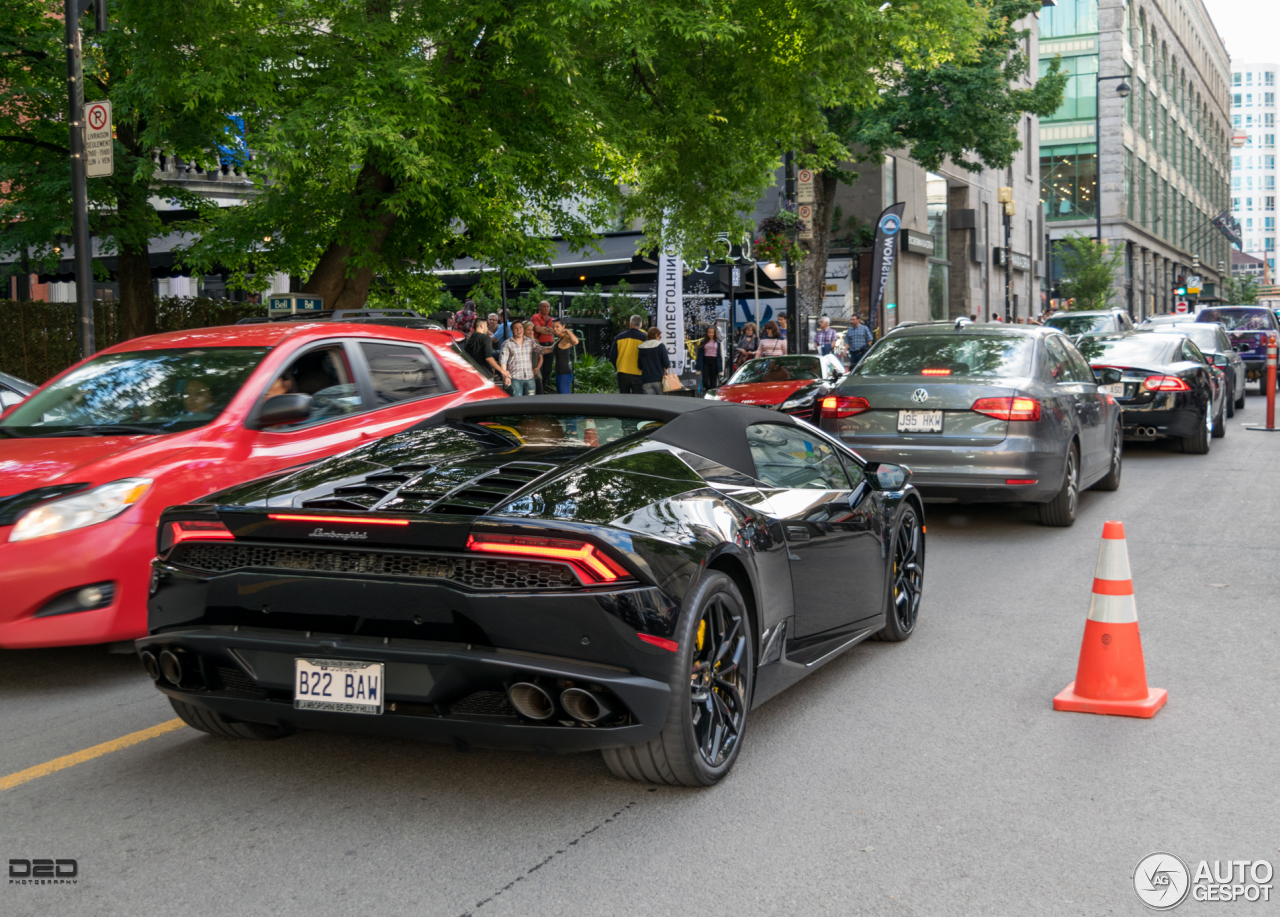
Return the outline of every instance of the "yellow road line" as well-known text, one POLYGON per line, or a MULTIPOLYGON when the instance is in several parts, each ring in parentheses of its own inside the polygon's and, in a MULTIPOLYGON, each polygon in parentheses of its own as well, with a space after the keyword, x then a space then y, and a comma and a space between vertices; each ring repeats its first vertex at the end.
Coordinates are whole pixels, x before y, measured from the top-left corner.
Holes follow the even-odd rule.
POLYGON ((26 769, 0 778, 0 793, 30 781, 96 758, 109 753, 117 751, 184 727, 183 720, 175 719, 118 738, 26 769))

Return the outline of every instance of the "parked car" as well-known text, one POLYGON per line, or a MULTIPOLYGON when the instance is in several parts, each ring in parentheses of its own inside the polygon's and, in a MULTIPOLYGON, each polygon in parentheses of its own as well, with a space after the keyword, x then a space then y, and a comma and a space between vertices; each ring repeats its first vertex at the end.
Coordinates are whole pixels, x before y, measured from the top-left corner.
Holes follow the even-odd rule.
POLYGON ((1196 316, 1185 313, 1157 313, 1147 315, 1137 327, 1141 328, 1154 325, 1194 322, 1196 316))
POLYGON ((752 359, 744 364, 719 388, 706 393, 704 398, 770 407, 808 420, 815 417, 818 402, 847 371, 835 354, 819 355, 810 354, 752 359))
POLYGON ((0 647, 17 648, 130 640, 145 634, 148 563, 154 555, 154 525, 164 507, 285 468, 303 465, 402 429, 452 403, 503 396, 460 351, 452 334, 383 325, 312 321, 226 326, 142 337, 113 347, 55 377, 0 419, 0 617, 0 647))
POLYGON ((1045 320, 1045 325, 1056 329, 1073 338, 1085 333, 1102 332, 1120 332, 1134 329, 1134 323, 1126 311, 1119 309, 1107 310, 1057 312, 1045 320))
POLYGON ((17 377, 0 372, 0 414, 21 402, 35 390, 36 386, 17 377))
POLYGON ((822 403, 820 425, 870 460, 905 464, 913 470, 913 481, 925 497, 964 502, 1026 501, 1038 504, 1041 523, 1066 527, 1074 522, 1079 490, 1092 486, 1105 491, 1118 489, 1123 465, 1119 409, 1099 385, 1088 364, 1063 332, 1039 326, 940 322, 896 329, 884 337, 822 403))
POLYGON ((1268 335, 1280 335, 1280 325, 1274 312, 1269 308, 1261 306, 1224 306, 1204 309, 1196 317, 1196 322, 1216 322, 1222 324, 1235 348, 1244 362, 1248 381, 1257 381, 1260 394, 1265 394, 1266 378, 1266 354, 1268 335))
POLYGON ((1209 362, 1224 373, 1227 386, 1227 417, 1233 417, 1236 409, 1244 408, 1246 399, 1246 368, 1243 360, 1230 341, 1223 326, 1219 323, 1188 321, 1177 323, 1162 323, 1149 329, 1161 333, 1175 333, 1187 335, 1209 362))
POLYGON ((1079 347, 1096 371, 1119 371, 1120 378, 1111 389, 1121 408, 1124 434, 1127 439, 1151 441, 1173 439, 1185 453, 1204 454, 1210 450, 1210 439, 1225 436, 1226 385, 1219 381, 1223 377, 1185 334, 1138 331, 1120 335, 1089 335, 1080 340, 1079 347))
POLYGON ((239 487, 197 504, 172 508, 162 515, 148 637, 136 644, 147 670, 188 725, 215 735, 263 739, 312 728, 545 750, 600 749, 615 775, 640 781, 701 786, 723 779, 741 752, 751 710, 867 636, 899 642, 910 637, 918 620, 925 555, 923 506, 901 467, 868 464, 812 426, 775 411, 699 399, 579 394, 457 405, 406 431, 295 473, 239 487))

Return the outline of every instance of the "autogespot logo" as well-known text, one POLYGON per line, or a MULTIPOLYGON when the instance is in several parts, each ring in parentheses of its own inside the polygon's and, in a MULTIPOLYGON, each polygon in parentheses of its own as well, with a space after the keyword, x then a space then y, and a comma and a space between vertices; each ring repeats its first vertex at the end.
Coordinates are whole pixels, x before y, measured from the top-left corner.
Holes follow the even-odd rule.
POLYGON ((886 235, 891 237, 897 234, 900 228, 901 218, 895 214, 887 214, 881 218, 879 229, 886 235))
POLYGON ((1144 905, 1157 910, 1166 910, 1174 908, 1185 900, 1190 887, 1190 874, 1184 862, 1175 855, 1164 853, 1153 853, 1142 859, 1134 870, 1133 880, 1135 891, 1144 905))

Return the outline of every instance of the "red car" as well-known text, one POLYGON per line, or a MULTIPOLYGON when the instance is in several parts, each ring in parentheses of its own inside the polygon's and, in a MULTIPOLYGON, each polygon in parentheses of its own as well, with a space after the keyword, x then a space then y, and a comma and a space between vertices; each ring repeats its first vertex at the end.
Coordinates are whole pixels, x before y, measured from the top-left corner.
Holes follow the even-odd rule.
POLYGON ((155 527, 161 510, 233 485, 348 450, 369 439, 390 435, 456 403, 506 396, 486 379, 458 346, 456 333, 372 324, 313 321, 226 326, 142 337, 108 349, 60 374, 0 418, 0 648, 41 647, 131 640, 146 634, 149 563, 155 553, 155 527))
POLYGON ((708 399, 729 401, 772 408, 808 420, 815 416, 815 406, 822 396, 833 390, 836 381, 847 372, 839 359, 833 355, 800 354, 784 356, 756 358, 744 363, 725 384, 705 395, 708 399))

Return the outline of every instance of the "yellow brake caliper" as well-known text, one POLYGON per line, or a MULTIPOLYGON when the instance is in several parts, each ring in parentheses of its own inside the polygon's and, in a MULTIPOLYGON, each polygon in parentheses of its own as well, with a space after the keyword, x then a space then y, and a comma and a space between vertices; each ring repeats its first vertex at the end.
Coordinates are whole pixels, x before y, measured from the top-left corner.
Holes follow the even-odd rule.
POLYGON ((706 631, 706 620, 704 619, 699 622, 696 640, 696 647, 698 651, 703 650, 706 631))

